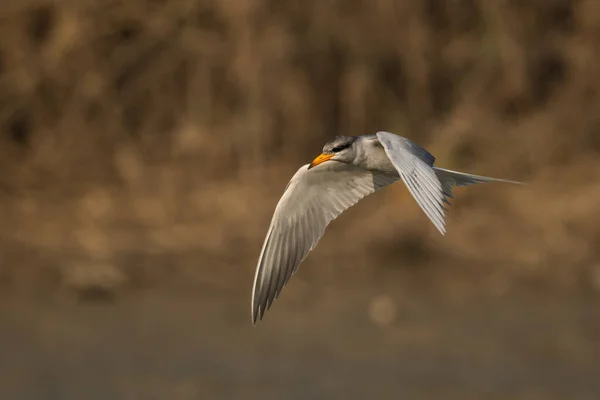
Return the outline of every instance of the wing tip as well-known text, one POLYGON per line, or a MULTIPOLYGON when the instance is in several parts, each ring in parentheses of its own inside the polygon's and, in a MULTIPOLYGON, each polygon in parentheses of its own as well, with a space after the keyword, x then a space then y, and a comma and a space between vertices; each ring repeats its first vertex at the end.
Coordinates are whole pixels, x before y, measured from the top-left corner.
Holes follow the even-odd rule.
POLYGON ((258 322, 260 322, 261 319, 262 321, 263 313, 261 310, 261 306, 259 305, 253 305, 251 316, 252 326, 256 326, 258 322))
POLYGON ((258 281, 257 279, 258 275, 255 277, 255 281, 253 287, 251 298, 251 317, 252 325, 254 326, 261 318, 261 306, 259 303, 259 297, 257 297, 258 281))
POLYGON ((266 313, 270 308, 272 304, 272 299, 270 302, 267 298, 262 304, 256 304, 253 300, 253 305, 251 315, 252 325, 255 326, 263 319, 266 313))
POLYGON ((434 225, 439 232, 442 236, 445 236, 446 232, 446 227, 443 225, 437 226, 439 225, 434 224, 434 225))

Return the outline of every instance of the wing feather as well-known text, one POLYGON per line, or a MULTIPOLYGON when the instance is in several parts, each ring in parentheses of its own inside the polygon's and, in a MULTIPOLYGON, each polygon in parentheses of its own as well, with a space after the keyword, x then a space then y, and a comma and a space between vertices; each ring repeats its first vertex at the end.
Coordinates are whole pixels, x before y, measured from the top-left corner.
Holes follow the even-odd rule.
POLYGON ((423 148, 410 140, 388 132, 377 132, 377 136, 387 155, 417 203, 441 234, 445 234, 445 224, 444 193, 441 182, 433 168, 435 157, 423 148))
POLYGON ((396 176, 361 169, 348 164, 336 162, 327 162, 310 169, 305 165, 298 170, 287 185, 283 195, 276 207, 259 258, 254 280, 252 296, 252 317, 253 323, 261 319, 305 258, 317 244, 329 223, 347 209, 366 196, 398 180, 396 176))

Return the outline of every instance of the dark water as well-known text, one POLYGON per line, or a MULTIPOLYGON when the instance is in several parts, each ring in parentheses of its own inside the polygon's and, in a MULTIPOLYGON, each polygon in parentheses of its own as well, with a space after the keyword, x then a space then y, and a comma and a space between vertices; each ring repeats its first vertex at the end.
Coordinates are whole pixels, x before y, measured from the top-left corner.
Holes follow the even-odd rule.
POLYGON ((370 293, 356 294, 351 290, 344 292, 331 291, 319 302, 297 306, 284 299, 258 327, 251 327, 247 302, 214 297, 210 293, 194 295, 171 291, 136 293, 112 302, 79 304, 63 300, 36 302, 16 298, 4 301, 0 315, 0 399, 53 399, 99 399, 363 399, 367 398, 416 399, 600 399, 600 303, 597 299, 576 295, 546 296, 527 293, 510 293, 500 297, 470 300, 458 307, 441 300, 415 297, 407 307, 400 307, 394 322, 383 327, 371 322, 364 308, 370 293), (345 302, 333 301, 340 297, 349 300, 345 302))

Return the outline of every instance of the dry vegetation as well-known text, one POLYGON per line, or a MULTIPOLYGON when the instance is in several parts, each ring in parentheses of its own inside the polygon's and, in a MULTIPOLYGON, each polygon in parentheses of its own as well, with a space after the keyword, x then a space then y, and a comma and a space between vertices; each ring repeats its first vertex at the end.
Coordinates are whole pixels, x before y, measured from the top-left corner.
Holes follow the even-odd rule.
POLYGON ((336 134, 358 135, 384 129, 407 136, 431 149, 441 166, 530 182, 526 189, 498 185, 460 191, 450 215, 449 235, 440 239, 400 185, 369 199, 332 226, 318 255, 374 276, 377 266, 442 265, 432 274, 447 277, 458 271, 488 275, 495 285, 521 277, 552 280, 570 287, 586 286, 598 272, 600 181, 600 4, 593 0, 496 0, 484 1, 334 0, 309 2, 270 0, 203 1, 191 0, 12 0, 0 4, 0 186, 1 252, 0 281, 12 288, 55 288, 63 285, 120 287, 123 281, 144 286, 175 275, 202 282, 219 282, 219 277, 235 275, 238 283, 248 289, 254 263, 274 205, 290 175, 319 151, 324 141, 336 134), (162 263, 174 255, 188 255, 191 261, 162 263), (374 263, 365 269, 366 253, 376 254, 374 263), (446 269, 447 262, 463 266, 446 269), (373 236, 363 238, 360 228, 373 236))

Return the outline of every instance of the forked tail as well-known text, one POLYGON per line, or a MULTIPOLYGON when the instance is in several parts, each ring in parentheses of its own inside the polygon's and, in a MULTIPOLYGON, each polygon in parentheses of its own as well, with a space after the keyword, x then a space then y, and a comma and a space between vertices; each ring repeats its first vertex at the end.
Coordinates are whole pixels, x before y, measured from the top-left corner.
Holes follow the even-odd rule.
POLYGON ((453 188, 456 187, 466 186, 483 183, 496 182, 519 184, 525 184, 525 183, 516 181, 482 176, 458 172, 437 167, 434 166, 433 168, 442 185, 442 189, 445 197, 444 201, 449 205, 449 199, 453 199, 453 188))

